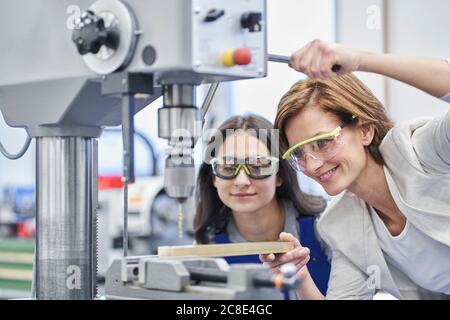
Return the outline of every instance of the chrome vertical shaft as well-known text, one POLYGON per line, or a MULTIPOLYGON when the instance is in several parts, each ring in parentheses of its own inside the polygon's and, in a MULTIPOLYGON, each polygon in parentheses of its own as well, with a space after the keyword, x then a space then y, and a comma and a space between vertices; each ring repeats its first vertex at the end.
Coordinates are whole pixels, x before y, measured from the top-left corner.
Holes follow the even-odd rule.
POLYGON ((37 204, 36 211, 36 225, 37 229, 36 242, 36 299, 92 299, 96 294, 96 222, 95 218, 97 202, 97 192, 96 183, 97 175, 96 142, 94 138, 72 137, 44 137, 37 138, 36 197, 37 204))

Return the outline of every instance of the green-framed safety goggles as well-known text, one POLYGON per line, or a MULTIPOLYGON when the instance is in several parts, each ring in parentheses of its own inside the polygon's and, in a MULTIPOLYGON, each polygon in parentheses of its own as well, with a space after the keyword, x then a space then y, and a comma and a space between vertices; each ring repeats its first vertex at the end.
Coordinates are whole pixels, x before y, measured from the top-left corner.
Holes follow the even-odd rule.
POLYGON ((221 157, 213 158, 210 162, 212 169, 214 175, 220 178, 228 180, 233 179, 239 174, 242 168, 246 175, 254 179, 264 179, 270 177, 278 171, 279 159, 271 156, 255 156, 253 157, 248 157, 244 159, 239 159, 232 157, 221 157))

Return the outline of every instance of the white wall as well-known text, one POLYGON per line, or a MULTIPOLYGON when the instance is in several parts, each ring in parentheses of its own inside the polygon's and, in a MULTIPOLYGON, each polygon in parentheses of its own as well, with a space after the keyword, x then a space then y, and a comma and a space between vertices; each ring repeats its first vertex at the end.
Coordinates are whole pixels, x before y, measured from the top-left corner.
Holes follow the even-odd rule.
MULTIPOLYGON (((410 55, 440 57, 450 57, 450 42, 447 34, 450 29, 450 20, 448 16, 450 9, 450 1, 441 0, 336 0, 337 42, 365 50, 410 55), (380 24, 376 21, 379 12, 380 24)), ((387 79, 382 76, 364 73, 358 73, 359 77, 370 87, 375 94, 385 105, 392 118, 397 122, 420 116, 434 116, 443 113, 448 109, 448 105, 413 88, 394 80, 387 79)))
MULTIPOLYGON (((450 0, 397 0, 388 2, 389 6, 388 17, 387 49, 391 53, 450 58, 450 43, 449 39, 450 23, 450 0)), ((449 110, 450 105, 443 102, 413 88, 393 80, 388 80, 388 103, 391 114, 396 121, 421 116, 436 116, 449 110)))
MULTIPOLYGON (((352 47, 359 48, 370 51, 381 52, 385 51, 384 36, 384 0, 336 0, 336 42, 352 47)), ((365 83, 366 83, 381 102, 385 103, 385 87, 386 83, 383 77, 374 74, 362 73, 357 73, 357 76, 365 83)))

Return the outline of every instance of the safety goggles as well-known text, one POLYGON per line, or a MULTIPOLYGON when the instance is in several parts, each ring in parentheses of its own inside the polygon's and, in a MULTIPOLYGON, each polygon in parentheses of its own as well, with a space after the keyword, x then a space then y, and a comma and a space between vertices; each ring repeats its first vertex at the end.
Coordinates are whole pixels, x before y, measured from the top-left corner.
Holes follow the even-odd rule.
POLYGON ((239 159, 231 157, 223 157, 213 158, 210 162, 212 169, 214 175, 220 178, 228 180, 234 179, 239 173, 243 169, 246 175, 254 179, 264 179, 269 177, 278 172, 279 158, 268 156, 255 156, 253 157, 248 157, 244 159, 239 159))
POLYGON ((331 132, 323 134, 301 141, 290 148, 283 154, 282 158, 288 161, 291 166, 296 170, 302 172, 306 170, 307 157, 309 156, 316 161, 325 162, 334 157, 340 149, 340 148, 344 143, 341 136, 342 130, 352 122, 357 117, 353 115, 350 119, 344 122, 331 132))

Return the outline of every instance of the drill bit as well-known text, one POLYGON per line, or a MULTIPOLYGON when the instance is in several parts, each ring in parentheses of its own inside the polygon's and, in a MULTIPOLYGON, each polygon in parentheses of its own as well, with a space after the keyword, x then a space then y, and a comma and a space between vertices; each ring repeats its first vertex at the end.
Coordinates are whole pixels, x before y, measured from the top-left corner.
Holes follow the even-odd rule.
POLYGON ((124 222, 123 229, 123 256, 126 257, 128 256, 128 180, 125 176, 122 178, 123 186, 123 192, 124 196, 123 201, 123 214, 124 212, 123 219, 124 217, 123 224, 124 222))
POLYGON ((183 203, 179 202, 178 223, 178 237, 181 238, 183 237, 183 217, 182 204, 183 203))

